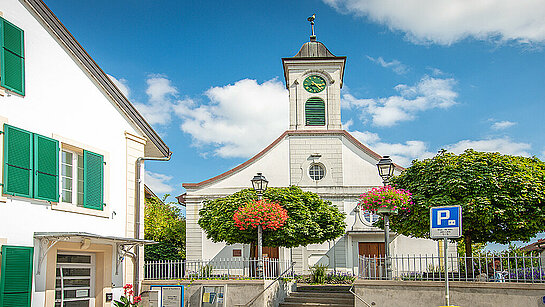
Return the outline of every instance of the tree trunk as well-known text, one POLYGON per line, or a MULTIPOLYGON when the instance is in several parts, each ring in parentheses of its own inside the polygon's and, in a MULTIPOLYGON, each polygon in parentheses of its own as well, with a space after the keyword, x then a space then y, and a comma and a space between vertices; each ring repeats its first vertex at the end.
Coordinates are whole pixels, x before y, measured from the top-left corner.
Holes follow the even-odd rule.
POLYGON ((256 242, 252 242, 250 245, 250 260, 255 260, 249 262, 250 266, 249 268, 251 277, 258 277, 257 274, 257 262, 255 261, 257 258, 257 250, 256 246, 257 246, 256 242))
POLYGON ((464 235, 465 253, 466 257, 471 257, 472 255, 472 241, 471 236, 470 236, 467 234, 464 235))
POLYGON ((470 235, 466 234, 464 234, 465 255, 466 273, 466 277, 469 276, 473 277, 475 273, 475 269, 473 265, 472 250, 472 240, 470 235))
POLYGON ((254 242, 253 241, 250 245, 250 259, 256 259, 257 257, 257 252, 256 254, 257 248, 256 249, 257 244, 254 242))

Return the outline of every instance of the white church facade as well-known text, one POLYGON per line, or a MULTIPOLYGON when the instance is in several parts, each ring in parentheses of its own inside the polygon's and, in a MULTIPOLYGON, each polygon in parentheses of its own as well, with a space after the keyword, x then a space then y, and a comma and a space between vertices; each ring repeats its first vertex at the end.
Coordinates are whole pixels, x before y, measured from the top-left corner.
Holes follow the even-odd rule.
MULTIPOLYGON (((314 192, 346 214, 346 232, 334 241, 293 248, 266 249, 264 253, 268 256, 296 262, 296 272, 306 273, 312 265, 319 263, 339 271, 357 272, 358 255, 369 254, 384 256, 384 231, 372 225, 377 216, 357 210, 357 199, 363 193, 382 184, 376 165, 381 156, 362 144, 346 131, 342 130, 340 93, 342 88, 346 57, 334 56, 315 36, 311 36, 310 42, 305 43, 295 57, 282 58, 286 86, 289 91, 289 128, 271 144, 246 162, 220 175, 199 183, 184 183, 186 193, 179 197, 186 206, 187 219, 186 250, 188 260, 230 258, 235 256, 249 258, 251 247, 240 244, 229 245, 211 242, 198 224, 199 213, 203 200, 223 197, 252 186, 250 180, 258 172, 263 174, 269 182, 269 187, 284 187, 295 185, 306 191, 314 192)), ((407 237, 391 233, 390 254, 438 254, 438 247, 435 241, 407 237)), ((396 174, 404 169, 396 165, 396 174)))

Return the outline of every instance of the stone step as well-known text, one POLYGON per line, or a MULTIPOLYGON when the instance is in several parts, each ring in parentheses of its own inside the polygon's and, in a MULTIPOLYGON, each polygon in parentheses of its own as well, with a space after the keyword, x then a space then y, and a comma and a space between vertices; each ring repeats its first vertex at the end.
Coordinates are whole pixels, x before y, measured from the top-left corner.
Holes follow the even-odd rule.
POLYGON ((294 292, 290 293, 290 296, 295 297, 326 297, 343 299, 346 298, 352 298, 354 297, 352 293, 348 292, 318 292, 308 291, 306 292, 294 292))
POLYGON ((296 291, 299 292, 333 292, 350 293, 349 290, 352 286, 347 286, 319 285, 298 285, 296 291))
POLYGON ((279 304, 279 307, 324 307, 328 306, 333 307, 354 307, 354 304, 344 304, 316 303, 311 303, 307 302, 303 303, 284 302, 279 304))
POLYGON ((304 296, 296 297, 290 296, 285 298, 284 302, 289 303, 310 303, 329 304, 333 306, 335 304, 347 305, 354 304, 354 297, 345 298, 341 298, 335 297, 333 298, 324 293, 322 297, 310 296, 304 296))

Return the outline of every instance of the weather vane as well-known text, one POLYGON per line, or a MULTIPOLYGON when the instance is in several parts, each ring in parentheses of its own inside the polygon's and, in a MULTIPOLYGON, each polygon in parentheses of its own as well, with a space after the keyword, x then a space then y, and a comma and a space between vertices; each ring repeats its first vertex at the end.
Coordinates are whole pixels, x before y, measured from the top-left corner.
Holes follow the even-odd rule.
POLYGON ((311 26, 311 33, 312 31, 311 37, 315 37, 314 26, 315 14, 314 14, 306 19, 310 22, 311 26))

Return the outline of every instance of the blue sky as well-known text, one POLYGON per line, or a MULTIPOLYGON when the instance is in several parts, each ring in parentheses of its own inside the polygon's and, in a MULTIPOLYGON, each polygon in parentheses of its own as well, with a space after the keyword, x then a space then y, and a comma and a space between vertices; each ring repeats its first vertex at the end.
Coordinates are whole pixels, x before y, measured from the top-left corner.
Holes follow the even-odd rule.
POLYGON ((544 117, 545 111, 545 56, 543 46, 545 39, 545 6, 542 1, 489 1, 478 4, 473 1, 419 0, 231 1, 157 1, 131 0, 103 1, 44 0, 47 4, 105 72, 113 77, 174 152, 171 162, 151 162, 146 164, 146 181, 156 193, 178 195, 184 192, 180 183, 206 180, 243 162, 266 146, 288 128, 287 95, 284 85, 281 58, 293 56, 308 39, 310 28, 306 18, 316 12, 316 35, 334 54, 348 57, 344 79, 342 119, 345 129, 380 154, 393 156, 396 162, 409 167, 411 159, 431 157, 442 147, 458 153, 467 148, 545 158, 544 117))

